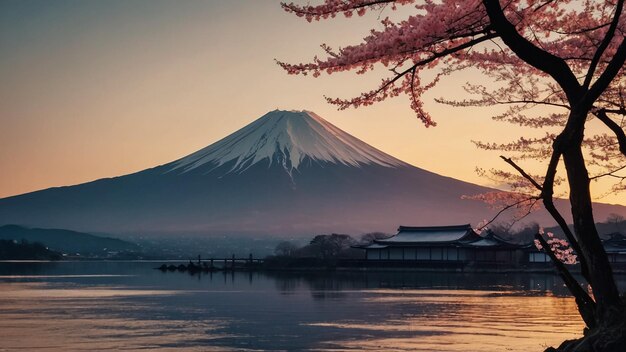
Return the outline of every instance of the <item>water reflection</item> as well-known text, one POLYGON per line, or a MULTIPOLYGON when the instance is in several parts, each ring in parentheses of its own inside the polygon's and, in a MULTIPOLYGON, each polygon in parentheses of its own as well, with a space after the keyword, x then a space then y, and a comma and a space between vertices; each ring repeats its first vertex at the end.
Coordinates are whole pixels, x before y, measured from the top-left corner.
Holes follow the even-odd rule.
POLYGON ((320 291, 343 291, 355 289, 369 289, 390 288, 394 289, 429 288, 439 288, 447 290, 513 290, 526 293, 539 292, 547 292, 560 296, 568 296, 569 292, 557 276, 550 274, 493 274, 481 273, 477 274, 457 273, 428 273, 406 272, 366 272, 312 273, 308 272, 296 273, 275 272, 266 274, 275 280, 277 290, 286 294, 299 289, 309 289, 313 295, 320 291))
POLYGON ((109 350, 202 350, 304 350, 537 351, 566 339, 578 336, 582 328, 574 303, 556 276, 543 274, 512 275, 420 273, 209 273, 199 276, 155 271, 153 263, 31 263, 27 264, 0 263, 0 329, 3 333, 0 350, 48 350, 52 351, 109 350))
POLYGON ((394 313, 365 322, 361 321, 327 322, 315 324, 344 330, 355 336, 362 335, 371 338, 328 342, 327 348, 346 348, 362 350, 458 351, 503 351, 507 350, 522 351, 541 350, 542 346, 578 336, 581 325, 575 311, 574 303, 570 300, 548 296, 530 297, 526 295, 520 296, 515 292, 456 291, 430 290, 409 290, 400 292, 384 290, 377 292, 366 300, 371 305, 382 304, 394 313))
POLYGON ((160 319, 161 308, 151 302, 154 297, 182 294, 180 291, 154 290, 142 289, 136 290, 116 287, 100 288, 91 288, 80 286, 71 288, 64 285, 40 283, 3 283, 0 292, 0 330, 4 332, 0 350, 86 351, 101 350, 164 350, 185 348, 191 350, 225 350, 221 348, 210 348, 210 340, 227 336, 217 331, 226 325, 227 321, 206 319, 191 321, 171 319, 160 319), (195 341, 190 347, 187 341, 195 341), (203 341, 207 343, 201 345, 196 341, 203 341))

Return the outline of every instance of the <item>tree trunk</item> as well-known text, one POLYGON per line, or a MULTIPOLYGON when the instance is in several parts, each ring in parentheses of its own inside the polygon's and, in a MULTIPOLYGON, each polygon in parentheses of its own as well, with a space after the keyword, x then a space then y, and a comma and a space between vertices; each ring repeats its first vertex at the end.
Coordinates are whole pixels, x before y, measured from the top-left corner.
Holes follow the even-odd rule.
POLYGON ((590 192, 590 182, 581 147, 582 139, 582 131, 578 137, 563 150, 563 158, 568 177, 570 196, 569 194, 574 229, 581 251, 580 255, 584 256, 588 265, 593 292, 597 305, 596 316, 598 320, 598 325, 610 325, 618 321, 623 320, 624 316, 620 296, 613 276, 612 269, 596 228, 592 208, 592 202, 590 192))

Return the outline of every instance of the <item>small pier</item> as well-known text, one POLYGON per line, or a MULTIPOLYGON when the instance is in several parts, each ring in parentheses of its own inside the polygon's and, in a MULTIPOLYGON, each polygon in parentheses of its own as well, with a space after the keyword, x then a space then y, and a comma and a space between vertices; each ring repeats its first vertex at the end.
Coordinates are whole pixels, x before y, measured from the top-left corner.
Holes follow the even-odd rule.
POLYGON ((181 263, 177 265, 173 264, 163 264, 156 269, 163 272, 172 271, 195 273, 205 273, 222 271, 226 272, 231 271, 254 271, 259 269, 264 263, 264 259, 255 259, 251 253, 247 258, 237 258, 234 254, 230 257, 226 258, 214 258, 202 259, 200 255, 198 257, 196 261, 189 260, 186 264, 181 263))

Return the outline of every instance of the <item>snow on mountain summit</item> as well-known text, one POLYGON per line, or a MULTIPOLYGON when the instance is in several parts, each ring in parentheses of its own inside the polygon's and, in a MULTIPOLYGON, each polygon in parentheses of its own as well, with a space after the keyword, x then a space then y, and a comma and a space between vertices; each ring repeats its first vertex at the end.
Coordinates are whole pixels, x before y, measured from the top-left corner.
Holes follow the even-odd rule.
POLYGON ((172 170, 187 172, 204 165, 218 167, 235 160, 231 172, 240 172, 261 161, 268 160, 270 164, 279 162, 289 174, 300 165, 307 157, 314 161, 325 162, 355 166, 373 164, 389 167, 403 166, 405 163, 384 153, 343 131, 312 112, 306 111, 286 111, 276 110, 266 114, 238 131, 198 151, 172 163, 172 170))

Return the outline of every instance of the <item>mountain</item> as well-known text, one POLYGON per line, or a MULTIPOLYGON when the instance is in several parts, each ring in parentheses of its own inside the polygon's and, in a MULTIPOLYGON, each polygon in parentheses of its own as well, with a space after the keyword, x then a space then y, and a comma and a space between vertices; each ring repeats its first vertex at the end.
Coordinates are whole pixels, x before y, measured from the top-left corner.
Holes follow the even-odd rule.
POLYGON ((0 227, 0 240, 14 240, 18 241, 25 240, 31 242, 41 243, 53 250, 71 254, 77 253, 86 254, 101 254, 113 251, 138 251, 139 247, 133 243, 114 238, 97 236, 91 234, 61 229, 53 229, 31 228, 15 225, 5 225, 0 227))
MULTIPOLYGON (((359 233, 375 231, 393 232, 398 225, 431 225, 473 223, 492 217, 495 212, 480 201, 462 200, 461 196, 486 192, 487 188, 446 177, 412 166, 378 150, 334 126, 311 111, 271 111, 238 131, 194 153, 169 163, 132 174, 66 187, 53 188, 12 197, 0 199, 0 223, 18 223, 32 226, 70 228, 89 231, 110 232, 200 234, 216 235, 237 234, 264 234, 297 236, 332 232, 359 233)), ((626 207, 597 205, 598 219, 604 219, 609 212, 626 214, 626 207)), ((553 224, 545 213, 534 215, 534 220, 553 224)))

